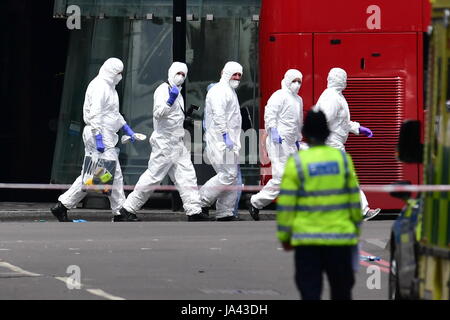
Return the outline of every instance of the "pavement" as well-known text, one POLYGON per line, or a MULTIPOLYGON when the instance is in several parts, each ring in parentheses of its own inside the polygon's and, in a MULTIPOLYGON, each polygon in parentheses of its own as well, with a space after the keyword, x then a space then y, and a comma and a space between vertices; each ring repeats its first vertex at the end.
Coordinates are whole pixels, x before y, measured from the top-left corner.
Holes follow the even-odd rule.
MULTIPOLYGON (((55 203, 18 202, 0 202, 0 222, 18 222, 22 221, 33 222, 45 222, 56 221, 55 217, 51 214, 50 209, 55 203)), ((137 213, 138 217, 143 221, 187 221, 186 214, 182 211, 175 212, 169 209, 150 209, 144 208, 137 213)), ((111 210, 92 208, 75 208, 68 212, 69 219, 77 220, 96 221, 111 221, 112 215, 111 210)), ((274 220, 276 215, 276 210, 260 210, 260 220, 274 220)), ((240 218, 245 221, 253 221, 249 213, 246 209, 240 209, 239 214, 240 218)), ((211 209, 209 215, 214 216, 215 209, 211 209)))
MULTIPOLYGON (((26 221, 39 222, 56 221, 55 217, 51 214, 50 209, 56 203, 40 202, 0 202, 0 222, 15 222, 26 221)), ((156 208, 151 208, 145 207, 141 210, 137 214, 141 221, 188 221, 184 211, 175 211, 168 209, 171 205, 159 200, 154 204, 156 208)), ((90 203, 91 207, 84 208, 81 202, 77 208, 71 209, 68 213, 69 219, 75 220, 98 221, 111 221, 112 214, 110 209, 98 209, 103 206, 98 201, 90 203)), ((276 216, 275 204, 259 211, 261 221, 275 220, 276 216)), ((372 220, 392 220, 397 217, 397 213, 383 212, 372 220)), ((253 221, 247 209, 241 205, 239 212, 239 217, 244 221, 253 221)), ((215 209, 210 209, 210 216, 214 217, 215 209)))

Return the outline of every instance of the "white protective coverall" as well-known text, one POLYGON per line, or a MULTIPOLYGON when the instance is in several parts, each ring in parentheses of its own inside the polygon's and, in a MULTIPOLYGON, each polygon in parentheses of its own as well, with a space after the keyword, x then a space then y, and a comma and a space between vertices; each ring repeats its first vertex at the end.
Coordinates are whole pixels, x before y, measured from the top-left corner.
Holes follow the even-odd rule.
MULTIPOLYGON (((118 151, 115 147, 119 139, 117 132, 127 123, 119 112, 119 98, 115 86, 119 83, 122 78, 123 65, 122 61, 116 58, 108 58, 100 69, 98 76, 91 81, 87 88, 83 108, 83 118, 86 125, 83 131, 83 139, 85 147, 85 155, 100 154, 96 147, 95 137, 98 133, 102 135, 105 150, 102 154, 101 158, 117 161, 112 191, 109 198, 113 214, 118 214, 125 199, 123 188, 123 178, 118 156, 118 151)), ((57 199, 68 209, 74 208, 87 194, 82 188, 82 173, 67 191, 57 199)))
POLYGON ((242 76, 243 68, 239 63, 231 61, 225 64, 220 81, 211 88, 206 95, 205 114, 205 124, 206 130, 205 135, 206 147, 205 149, 207 157, 217 174, 206 182, 200 190, 202 207, 210 207, 216 200, 216 218, 221 218, 233 216, 233 211, 237 197, 237 192, 231 188, 236 185, 236 181, 238 173, 239 152, 241 147, 240 141, 241 127, 242 121, 239 102, 235 91, 230 84, 230 80, 234 73, 240 73, 242 76), (232 150, 226 148, 223 136, 226 132, 233 142, 234 146, 232 150))
POLYGON ((285 74, 281 82, 281 88, 272 94, 267 103, 264 112, 265 128, 268 134, 266 138, 266 147, 271 164, 272 172, 272 177, 260 192, 252 196, 250 200, 252 205, 257 209, 261 209, 270 204, 279 195, 279 187, 287 159, 293 153, 297 151, 296 142, 300 142, 302 138, 301 132, 303 120, 303 103, 302 99, 298 94, 298 89, 296 90, 291 86, 294 79, 298 78, 302 81, 302 76, 301 72, 295 69, 290 69, 285 74), (273 142, 270 135, 270 128, 276 128, 282 140, 282 144, 273 142))
POLYGON ((123 206, 128 212, 136 213, 147 201, 153 192, 152 187, 159 185, 167 173, 179 192, 183 205, 185 211, 188 216, 201 213, 200 197, 197 185, 197 180, 195 170, 191 161, 191 156, 184 144, 183 139, 185 132, 183 124, 185 118, 184 111, 184 101, 181 92, 181 84, 177 86, 180 92, 172 106, 168 106, 169 91, 171 87, 175 86, 175 77, 178 72, 182 72, 187 76, 188 69, 185 63, 178 62, 174 62, 168 70, 168 83, 162 83, 156 90, 154 94, 153 119, 153 132, 150 138, 150 142, 152 150, 146 171, 141 175, 133 191, 127 198, 123 206))
MULTIPOLYGON (((330 134, 326 142, 327 145, 341 150, 346 151, 344 146, 350 132, 359 135, 360 124, 350 120, 350 113, 347 101, 341 92, 347 87, 347 73, 342 68, 332 68, 328 74, 327 83, 327 89, 324 90, 313 109, 316 111, 321 110, 326 116, 328 125, 330 130, 330 134)), ((365 215, 369 209, 368 202, 366 197, 362 190, 360 190, 362 212, 365 215)))

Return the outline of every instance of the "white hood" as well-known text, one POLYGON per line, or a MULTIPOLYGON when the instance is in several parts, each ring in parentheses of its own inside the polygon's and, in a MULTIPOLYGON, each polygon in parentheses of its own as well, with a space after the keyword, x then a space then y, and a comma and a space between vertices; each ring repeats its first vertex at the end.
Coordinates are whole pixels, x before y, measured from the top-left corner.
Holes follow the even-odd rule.
MULTIPOLYGON (((168 71, 168 81, 171 87, 176 86, 174 81, 175 76, 178 72, 182 72, 185 74, 185 78, 187 77, 188 69, 187 65, 185 63, 179 62, 173 62, 171 66, 168 71)), ((180 90, 181 88, 181 86, 177 86, 180 90)))
POLYGON ((327 82, 328 80, 327 88, 333 88, 340 92, 341 92, 346 88, 347 84, 347 74, 344 69, 338 68, 332 68, 329 73, 328 75, 327 82))
POLYGON ((303 77, 301 72, 299 70, 295 69, 289 69, 285 74, 283 80, 282 78, 281 85, 283 89, 285 89, 289 90, 291 92, 290 88, 289 88, 291 84, 294 79, 299 78, 302 80, 303 77))
POLYGON ((118 84, 118 82, 122 79, 122 75, 118 75, 123 71, 124 66, 121 60, 117 58, 108 58, 104 63, 100 69, 99 72, 98 76, 106 81, 110 84, 114 86, 118 84))
POLYGON ((327 145, 341 150, 345 150, 344 144, 346 143, 350 131, 358 136, 360 124, 351 120, 349 106, 342 92, 346 88, 347 78, 346 72, 340 68, 334 68, 330 70, 328 77, 328 88, 324 90, 313 109, 315 111, 321 110, 326 116, 328 124, 330 130, 330 134, 326 142, 327 145))
POLYGON ((240 73, 242 77, 243 72, 243 68, 239 63, 232 61, 230 61, 226 63, 223 69, 221 77, 220 82, 227 83, 229 86, 229 82, 234 73, 240 73))

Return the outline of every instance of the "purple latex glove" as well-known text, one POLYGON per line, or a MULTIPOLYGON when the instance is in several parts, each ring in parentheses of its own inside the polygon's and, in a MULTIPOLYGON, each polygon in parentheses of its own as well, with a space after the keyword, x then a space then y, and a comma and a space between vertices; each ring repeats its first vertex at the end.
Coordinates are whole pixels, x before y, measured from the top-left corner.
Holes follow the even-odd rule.
POLYGON ((103 153, 105 151, 105 147, 103 143, 103 139, 101 134, 97 134, 95 137, 96 144, 96 148, 99 152, 103 153))
POLYGON ((134 138, 135 132, 128 126, 130 125, 126 124, 121 128, 125 131, 125 133, 131 137, 131 142, 134 142, 135 140, 135 136, 134 138))
POLYGON ((223 135, 224 141, 225 143, 227 148, 231 150, 234 146, 234 144, 232 140, 230 138, 228 134, 229 133, 224 133, 223 135))
POLYGON ((169 98, 166 103, 170 106, 172 106, 173 105, 175 101, 178 96, 179 92, 178 88, 175 86, 173 86, 173 87, 169 89, 169 98))
POLYGON ((280 144, 282 143, 282 139, 279 134, 277 129, 275 128, 270 128, 271 139, 274 143, 278 143, 280 144))
POLYGON ((368 128, 361 126, 360 125, 359 132, 361 134, 363 134, 370 138, 374 135, 373 134, 372 131, 368 128))

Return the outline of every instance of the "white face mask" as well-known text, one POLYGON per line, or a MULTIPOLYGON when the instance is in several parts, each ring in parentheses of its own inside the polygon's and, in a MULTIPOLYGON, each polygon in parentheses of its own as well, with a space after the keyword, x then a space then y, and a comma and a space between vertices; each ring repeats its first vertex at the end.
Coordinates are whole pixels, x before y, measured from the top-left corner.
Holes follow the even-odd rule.
POLYGON ((292 82, 289 87, 290 91, 293 93, 297 94, 301 86, 301 84, 297 82, 292 82))
POLYGON ((240 82, 241 81, 235 80, 230 80, 229 83, 232 88, 235 89, 239 86, 240 82))
POLYGON ((174 83, 176 86, 180 86, 184 83, 185 77, 182 75, 180 74, 176 74, 178 75, 175 75, 174 79, 174 83))
POLYGON ((120 74, 116 75, 113 81, 114 85, 116 85, 122 80, 122 76, 123 75, 120 74))

